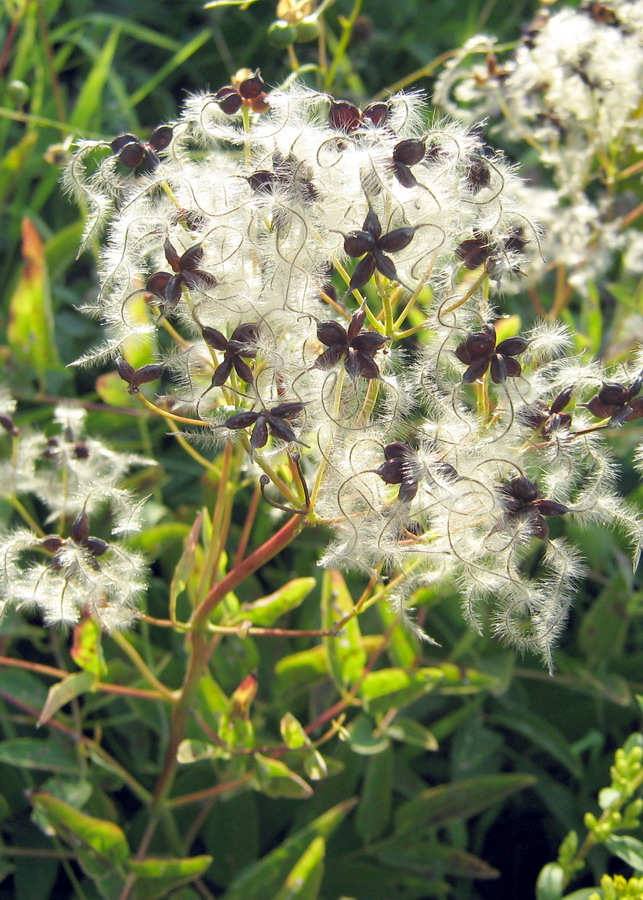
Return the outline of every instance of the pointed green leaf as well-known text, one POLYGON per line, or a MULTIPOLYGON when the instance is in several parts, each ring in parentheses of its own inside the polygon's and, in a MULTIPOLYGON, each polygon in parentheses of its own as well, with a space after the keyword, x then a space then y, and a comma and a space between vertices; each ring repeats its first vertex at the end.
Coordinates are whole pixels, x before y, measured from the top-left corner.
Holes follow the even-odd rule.
POLYGON ((287 877, 283 887, 273 900, 317 900, 323 875, 323 867, 325 852, 325 842, 322 836, 317 836, 306 849, 287 877))
POLYGON ((398 837, 376 844, 375 855, 380 861, 390 865, 430 876, 440 874, 487 880, 497 878, 500 873, 480 858, 454 847, 431 841, 423 841, 411 842, 407 839, 402 842, 398 837))
POLYGON ((316 583, 315 579, 311 577, 293 579, 275 592, 252 603, 244 604, 239 611, 240 619, 249 621, 254 625, 265 627, 270 627, 284 614, 300 606, 303 601, 315 587, 316 583))
POLYGON ((440 668, 424 668, 411 672, 401 668, 387 668, 368 673, 362 681, 361 693, 369 710, 375 714, 386 712, 390 709, 398 709, 409 704, 418 698, 434 689, 443 680, 443 674, 440 668))
POLYGON ((73 111, 70 117, 70 123, 79 129, 86 130, 99 121, 104 104, 103 93, 113 64, 114 56, 120 35, 120 27, 115 27, 109 34, 89 74, 84 80, 73 111))
POLYGON ((430 788, 400 806, 395 817, 395 831, 400 832, 408 832, 421 828, 441 826, 448 822, 466 819, 499 802, 516 792, 534 785, 537 779, 533 775, 511 774, 503 774, 469 779, 451 784, 430 788))
POLYGON ((180 744, 177 753, 177 762, 182 765, 186 765, 206 759, 218 758, 229 759, 231 754, 226 749, 202 740, 192 739, 185 739, 180 744))
POLYGON ((288 712, 282 717, 280 724, 280 731, 285 744, 291 749, 298 749, 305 746, 309 746, 311 742, 309 737, 302 726, 292 713, 288 712))
POLYGON ((312 795, 313 791, 306 781, 291 770, 280 760, 271 758, 255 752, 256 771, 255 788, 270 797, 285 797, 293 799, 307 799, 312 795))
POLYGON ((325 779, 328 775, 328 764, 322 755, 318 750, 313 748, 305 755, 303 764, 305 773, 310 780, 315 781, 325 779))
POLYGON ((333 807, 317 818, 303 829, 285 840, 273 851, 265 857, 242 871, 225 893, 222 900, 265 900, 275 895, 294 866, 315 837, 322 837, 327 841, 357 802, 354 798, 333 807))
POLYGON ((44 724, 63 706, 82 694, 93 689, 95 679, 91 672, 86 671, 69 675, 49 689, 47 700, 38 720, 38 727, 44 724))
MULTIPOLYGON (((366 654, 357 617, 355 616, 348 620, 337 634, 324 638, 324 644, 327 650, 330 673, 339 686, 348 686, 361 676, 366 662, 366 654)), ((324 572, 322 584, 322 628, 331 629, 344 617, 354 611, 354 604, 341 572, 331 569, 324 572)))
POLYGON ((631 586, 622 572, 617 572, 603 589, 583 616, 579 628, 579 644, 588 660, 616 659, 621 656, 628 631, 630 620, 627 604, 627 600, 631 592, 631 586))
POLYGON ((170 587, 170 610, 175 611, 178 597, 184 591, 191 576, 196 577, 200 576, 201 567, 195 564, 195 557, 198 549, 203 516, 198 513, 190 530, 181 556, 175 568, 170 587))
POLYGON ((24 171, 29 157, 33 150, 38 138, 38 131, 34 129, 26 132, 17 144, 10 148, 0 163, 0 200, 4 201, 17 184, 20 173, 24 171))
POLYGON ((377 613, 380 619, 384 632, 390 629, 387 649, 387 653, 391 661, 397 666, 409 669, 413 668, 421 654, 418 638, 407 626, 399 614, 390 603, 383 602, 377 604, 377 613))
POLYGON ((628 835, 613 835, 604 841, 604 844, 610 852, 623 861, 637 872, 643 872, 643 842, 638 839, 628 835))
POLYGON ((77 774, 79 770, 79 765, 72 751, 52 738, 45 739, 35 738, 15 738, 0 742, 0 761, 17 767, 49 770, 54 772, 70 774, 77 774))
POLYGON ((383 733, 376 729, 373 721, 367 714, 359 714, 349 726, 349 742, 352 750, 356 753, 362 755, 373 755, 378 754, 390 746, 390 740, 383 733))
POLYGON ((357 832, 364 843, 368 844, 382 835, 386 831, 390 818, 392 802, 394 755, 390 747, 368 759, 361 795, 355 818, 355 825, 357 832))
POLYGON ((544 750, 566 768, 575 777, 579 779, 582 775, 582 765, 579 757, 570 750, 569 745, 564 735, 554 726, 542 717, 527 709, 521 707, 518 715, 511 712, 492 715, 488 717, 487 724, 503 727, 521 735, 537 746, 544 750))
POLYGON ((73 846, 79 843, 83 845, 100 859, 115 865, 123 864, 130 852, 128 843, 123 832, 115 823, 86 815, 53 795, 38 790, 32 794, 30 799, 34 807, 43 812, 58 835, 73 846))
POLYGON ((162 900, 168 896, 169 892, 203 875, 212 863, 212 856, 201 855, 182 859, 162 858, 158 859, 148 858, 141 861, 127 860, 127 869, 137 876, 132 895, 133 900, 162 900))
POLYGON ((412 745, 421 747, 426 750, 433 751, 438 750, 438 743, 434 735, 422 725, 414 720, 399 716, 390 724, 383 728, 382 732, 391 739, 412 745))

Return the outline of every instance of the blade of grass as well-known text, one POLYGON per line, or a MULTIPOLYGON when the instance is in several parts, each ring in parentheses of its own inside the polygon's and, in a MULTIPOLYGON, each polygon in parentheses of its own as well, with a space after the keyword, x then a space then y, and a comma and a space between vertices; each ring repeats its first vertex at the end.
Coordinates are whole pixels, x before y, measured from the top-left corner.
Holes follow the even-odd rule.
POLYGON ((72 124, 80 128, 87 128, 94 118, 100 116, 104 89, 108 79, 121 32, 120 27, 115 27, 109 35, 92 69, 86 79, 79 95, 70 120, 72 124))
POLYGON ((203 29, 197 36, 184 46, 180 48, 168 62, 163 66, 143 85, 129 97, 129 106, 132 108, 136 106, 144 99, 173 72, 184 63, 212 37, 211 29, 203 29))
POLYGON ((81 16, 67 21, 59 26, 51 32, 51 41, 60 41, 67 38, 70 33, 76 30, 87 31, 87 25, 106 25, 115 28, 120 28, 123 34, 127 34, 144 44, 149 44, 173 52, 177 52, 181 46, 180 42, 130 20, 113 15, 101 13, 92 13, 85 16, 81 16))

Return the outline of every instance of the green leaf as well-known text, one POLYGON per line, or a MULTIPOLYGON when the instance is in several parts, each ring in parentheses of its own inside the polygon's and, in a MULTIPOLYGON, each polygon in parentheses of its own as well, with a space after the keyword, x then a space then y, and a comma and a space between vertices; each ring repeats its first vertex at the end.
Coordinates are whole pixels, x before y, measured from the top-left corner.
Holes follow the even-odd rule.
POLYGON ((84 618, 75 626, 73 644, 70 652, 73 660, 83 670, 98 679, 105 676, 107 669, 102 647, 102 634, 98 622, 91 618, 84 618))
POLYGON ((206 9, 229 6, 238 6, 243 11, 259 0, 210 0, 210 2, 204 4, 203 8, 206 9))
POLYGON ((4 201, 18 183, 18 178, 23 171, 38 139, 38 132, 34 129, 26 132, 17 144, 10 148, 0 163, 0 201, 4 201))
POLYGON ((212 856, 201 855, 189 858, 179 859, 163 858, 159 859, 147 858, 141 861, 127 860, 127 869, 138 877, 131 895, 134 900, 160 900, 167 897, 169 892, 176 888, 186 884, 203 875, 212 863, 212 856))
POLYGON ((170 610, 175 611, 178 598, 185 589, 190 577, 198 577, 200 573, 200 566, 196 566, 195 561, 202 524, 202 514, 198 513, 190 530, 181 556, 175 568, 170 587, 170 610))
POLYGON ((306 799, 312 796, 313 791, 306 781, 291 770, 280 760, 271 758, 255 752, 254 757, 256 765, 256 776, 254 784, 258 790, 270 797, 285 797, 293 799, 306 799))
POLYGON ((311 741, 309 737, 302 726, 292 713, 288 712, 282 718, 280 722, 280 731, 285 744, 291 749, 298 749, 310 745, 311 741))
POLYGON ((252 603, 242 605, 239 614, 242 620, 250 621, 254 625, 265 627, 270 627, 285 613, 297 608, 315 587, 316 583, 315 579, 311 577, 295 578, 270 595, 262 598, 252 603))
POLYGON ((266 900, 276 894, 292 869, 315 837, 322 837, 327 841, 357 802, 352 798, 333 807, 317 818, 303 829, 281 843, 278 847, 265 857, 242 871, 224 894, 223 900, 266 900))
POLYGON ((45 244, 45 257, 50 278, 53 280, 62 275, 66 270, 76 259, 84 228, 84 223, 80 220, 56 232, 45 244))
POLYGON ((435 737, 431 732, 418 722, 412 719, 397 716, 393 722, 382 729, 382 733, 394 740, 420 747, 426 750, 433 751, 437 750, 439 745, 435 737))
POLYGON ((180 742, 177 754, 177 762, 182 765, 186 765, 206 759, 218 758, 229 759, 231 754, 228 750, 211 743, 202 740, 192 739, 187 739, 180 742))
POLYGON ((582 765, 580 759, 572 752, 564 735, 544 718, 521 706, 519 712, 502 713, 489 716, 486 721, 488 725, 501 726, 521 735, 546 752, 564 766, 576 778, 582 778, 582 765))
POLYGON ((387 653, 392 663, 400 667, 409 669, 413 668, 421 654, 418 644, 418 639, 402 620, 399 614, 390 603, 383 602, 376 605, 377 613, 381 623, 383 632, 389 630, 389 640, 387 646, 387 653))
MULTIPOLYGON (((357 616, 353 616, 343 626, 339 633, 324 638, 324 645, 327 650, 330 675, 340 687, 348 686, 362 676, 367 657, 363 644, 357 616)), ((336 623, 354 611, 354 603, 341 572, 330 569, 324 572, 322 583, 322 628, 329 629, 335 627, 336 623)))
POLYGON ((38 791, 32 794, 30 799, 34 807, 45 814, 51 825, 59 836, 73 846, 79 843, 83 845, 100 860, 116 865, 122 864, 127 858, 130 852, 126 837, 123 832, 115 823, 86 815, 58 798, 46 792, 38 791))
POLYGON ((548 863, 541 871, 537 880, 536 887, 536 900, 561 900, 564 883, 565 875, 564 871, 558 863, 548 863))
POLYGON ((626 835, 622 836, 616 835, 612 835, 603 842, 609 851, 622 860, 637 872, 643 872, 643 842, 631 836, 626 835))
POLYGON ((325 842, 323 837, 317 836, 308 846, 287 877, 284 886, 275 897, 274 900, 317 900, 323 875, 323 867, 325 852, 325 842))
POLYGON ((74 755, 69 749, 52 738, 45 739, 33 738, 15 738, 0 742, 0 761, 18 767, 30 769, 40 769, 69 774, 77 774, 79 770, 79 764, 74 755))
POLYGON ((355 817, 355 827, 363 842, 367 844, 378 838, 386 831, 391 814, 394 765, 394 755, 390 747, 368 759, 360 800, 355 817))
POLYGON ((443 672, 437 668, 423 668, 410 672, 400 668, 387 668, 368 673, 362 681, 361 693, 366 703, 368 710, 376 714, 386 712, 390 709, 398 709, 409 704, 421 696, 433 690, 443 679, 443 672))
POLYGON ((100 120, 103 106, 103 92, 109 76, 120 35, 120 27, 114 27, 110 33, 89 74, 84 80, 73 111, 70 117, 70 123, 80 130, 86 130, 100 120))
POLYGON ((424 874, 428 876, 440 874, 488 880, 497 878, 500 873, 480 858, 451 846, 432 841, 421 841, 411 842, 407 839, 394 838, 377 844, 375 855, 377 859, 389 865, 424 874))
POLYGON ((600 894, 600 887, 587 887, 589 888, 584 888, 574 891, 570 894, 566 894, 562 900, 590 900, 590 898, 598 893, 600 894))
POLYGON ((95 381, 95 388, 101 400, 109 406, 125 408, 133 408, 138 405, 136 401, 132 395, 128 393, 127 385, 120 377, 117 372, 107 372, 97 377, 95 381))
POLYGON ((213 36, 210 27, 201 31, 191 40, 179 47, 170 60, 163 65, 137 90, 127 99, 129 107, 133 108, 139 104, 160 85, 164 83, 169 76, 189 59, 213 36))
POLYGON ((39 376, 42 381, 47 370, 58 368, 60 364, 54 338, 54 325, 50 287, 43 242, 33 223, 26 216, 22 221, 22 249, 23 267, 17 284, 9 301, 9 322, 7 330, 7 337, 13 355, 20 363, 30 366, 39 376))
POLYGON ((469 779, 454 783, 427 789, 398 808, 395 818, 395 831, 404 833, 422 828, 441 826, 446 823, 466 819, 499 802, 516 792, 534 785, 537 779, 533 775, 513 774, 502 774, 469 779))
POLYGON ((47 687, 31 672, 18 669, 3 668, 0 683, 0 689, 3 696, 19 700, 37 710, 41 708, 47 697, 47 687))
POLYGON ((351 724, 349 728, 349 742, 352 750, 356 753, 362 755, 373 755, 378 754, 390 746, 389 738, 379 732, 375 732, 374 724, 371 718, 364 714, 359 714, 351 724))
POLYGON ((44 724, 63 706, 82 694, 93 689, 95 678, 91 672, 85 671, 67 676, 49 689, 47 700, 36 725, 40 726, 44 724))
POLYGON ((587 612, 584 612, 579 628, 579 645, 589 660, 615 659, 621 657, 628 631, 630 620, 628 612, 627 599, 631 592, 631 585, 621 571, 617 573, 602 590, 587 612))

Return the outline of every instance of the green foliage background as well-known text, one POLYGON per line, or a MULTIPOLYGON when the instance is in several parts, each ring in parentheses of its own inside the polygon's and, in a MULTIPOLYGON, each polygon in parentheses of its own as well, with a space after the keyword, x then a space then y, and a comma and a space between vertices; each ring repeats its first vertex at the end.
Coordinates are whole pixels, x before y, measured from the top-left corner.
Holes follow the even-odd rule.
MULTIPOLYGON (((221 690, 229 698, 254 671, 259 689, 249 714, 260 748, 288 745, 287 713, 327 730, 339 715, 343 729, 320 747, 329 777, 306 785, 314 761, 310 747, 265 755, 266 780, 253 791, 232 788, 201 803, 175 807, 172 820, 156 833, 150 852, 192 859, 193 871, 155 871, 135 896, 220 897, 229 900, 354 897, 363 900, 526 898, 532 896, 538 873, 571 828, 584 833, 582 818, 606 783, 614 750, 640 725, 636 693, 643 693, 643 593, 618 535, 568 526, 591 562, 551 678, 540 666, 465 628, 455 593, 448 586, 416 596, 419 620, 441 646, 418 645, 383 603, 370 608, 349 631, 350 652, 342 657, 332 639, 225 637, 218 646, 198 707, 214 728, 221 690), (287 763, 294 778, 279 772, 274 760, 287 763), (426 792, 441 785, 446 796, 426 792)), ((113 409, 96 387, 96 372, 65 368, 95 339, 95 327, 74 309, 97 286, 91 254, 75 260, 83 218, 60 192, 58 160, 69 136, 110 137, 127 130, 145 137, 158 122, 170 120, 187 92, 222 86, 242 66, 259 67, 267 84, 278 85, 290 74, 288 56, 265 39, 275 11, 271 0, 260 0, 245 11, 234 7, 204 11, 197 2, 5 0, 0 26, 0 280, 3 377, 21 402, 18 424, 46 425, 56 399, 81 397, 90 410, 89 429, 122 449, 141 449, 160 463, 130 483, 153 496, 155 520, 136 542, 155 563, 147 612, 166 617, 167 587, 197 509, 212 508, 217 485, 166 436, 164 425, 133 409, 113 409), (32 223, 44 246, 37 275, 23 261, 23 219, 32 223)), ((65 704, 39 732, 33 727, 59 670, 78 673, 65 633, 44 630, 34 616, 10 614, 0 624, 2 732, 0 743, 0 899, 37 900, 100 896, 86 872, 110 854, 129 853, 118 834, 101 831, 102 850, 88 842, 75 863, 64 833, 89 834, 84 820, 65 826, 39 790, 49 791, 93 818, 118 823, 128 847, 138 848, 146 825, 145 805, 159 768, 168 728, 167 704, 97 691, 65 704), (53 842, 37 825, 45 820, 58 824, 53 842)), ((536 4, 469 0, 369 0, 361 9, 359 35, 338 65, 334 93, 361 102, 482 30, 514 41, 536 4)), ((329 590, 314 562, 325 536, 306 531, 295 545, 241 586, 237 599, 248 604, 298 577, 314 579, 311 592, 278 620, 290 629, 319 629, 322 598, 329 590)), ((123 641, 171 691, 182 682, 184 637, 143 623, 124 639, 102 641, 107 668, 101 682, 149 687, 123 641)), ((636 303, 632 284, 609 291, 601 285, 594 305, 575 300, 569 309, 585 347, 597 354, 613 348, 620 306, 636 303)), ((244 777, 242 758, 202 760, 182 767, 173 792, 179 797, 244 777)), ((636 439, 626 429, 612 438, 624 466, 623 489, 639 505, 643 497, 628 461, 636 439)), ((594 885, 608 864, 608 852, 599 846, 578 886, 594 885)), ((331 37, 341 34, 341 19, 356 9, 339 0, 325 16, 331 37)), ((347 610, 364 587, 357 577, 333 586, 347 610)), ((235 513, 229 552, 238 540, 251 490, 247 488, 235 513)), ((274 529, 270 517, 258 519, 252 542, 258 546, 274 529)), ((528 322, 534 311, 523 295, 510 306, 528 322)), ((302 66, 313 58, 315 43, 296 47, 302 66)), ((13 508, 0 502, 0 522, 14 522, 13 508)), ((421 77, 413 86, 430 90, 431 80, 421 77)))

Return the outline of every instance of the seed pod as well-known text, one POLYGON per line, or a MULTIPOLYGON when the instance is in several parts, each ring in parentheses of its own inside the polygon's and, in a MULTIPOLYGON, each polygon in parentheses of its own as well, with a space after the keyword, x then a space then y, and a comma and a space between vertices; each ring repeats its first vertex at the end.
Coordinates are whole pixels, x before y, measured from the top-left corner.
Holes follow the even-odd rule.
POLYGON ((363 117, 371 121, 373 125, 378 126, 384 124, 386 121, 388 116, 389 108, 387 102, 379 101, 367 105, 362 112, 363 117))
POLYGON ((103 539, 91 536, 84 541, 84 545, 94 557, 102 556, 107 550, 109 545, 103 539))
POLYGON ((259 97, 265 90, 265 84, 257 71, 251 76, 242 80, 239 86, 238 92, 244 100, 252 100, 259 97))
POLYGON ((39 546, 47 552, 54 553, 60 550, 64 545, 64 540, 58 535, 47 535, 39 542, 39 546))
POLYGON ((540 494, 537 484, 524 476, 519 476, 512 478, 508 489, 514 497, 524 502, 532 502, 538 498, 540 494))
POLYGON ((537 508, 542 516, 561 516, 569 512, 569 508, 563 504, 553 500, 547 499, 537 499, 533 502, 533 506, 537 508))
POLYGON ((329 123, 332 128, 350 133, 360 127, 361 121, 361 116, 360 111, 356 105, 348 101, 342 100, 332 100, 329 112, 329 123))
POLYGON ((347 254, 354 258, 360 257, 367 253, 372 252, 375 246, 375 241, 373 235, 367 231, 360 230, 356 230, 348 233, 344 237, 344 249, 347 254))
POLYGON ((171 142, 173 135, 173 130, 172 126, 162 125, 156 128, 152 133, 149 140, 149 144, 157 151, 163 150, 167 148, 171 142))
POLYGON ((404 165, 409 166, 417 164, 424 158, 426 147, 424 141, 416 139, 409 139, 398 142, 393 149, 393 158, 395 162, 403 163, 404 165))
POLYGON ((561 391, 554 399, 549 410, 553 414, 558 414, 567 406, 570 401, 575 386, 573 385, 561 391))
POLYGON ((272 22, 268 29, 267 34, 268 41, 275 46, 279 48, 284 49, 292 45, 295 41, 297 34, 296 27, 283 20, 279 19, 272 22))
POLYGON ((617 383, 605 383, 599 391, 597 396, 600 403, 608 405, 620 405, 627 402, 631 395, 627 388, 617 383))
POLYGON ((215 95, 215 99, 219 105, 220 109, 227 115, 232 115, 238 112, 242 105, 243 100, 240 94, 231 86, 223 86, 215 95))
POLYGON ((512 357, 523 353, 529 345, 529 341, 521 337, 517 336, 515 337, 507 338, 497 345, 496 350, 497 353, 512 357))
POLYGON ((71 536, 74 541, 78 543, 84 543, 89 536, 89 515, 83 510, 78 514, 71 527, 71 536))
POLYGON ((402 226, 391 231, 379 238, 378 245, 379 249, 385 252, 397 252, 403 250, 409 245, 413 238, 417 229, 415 226, 402 226))

